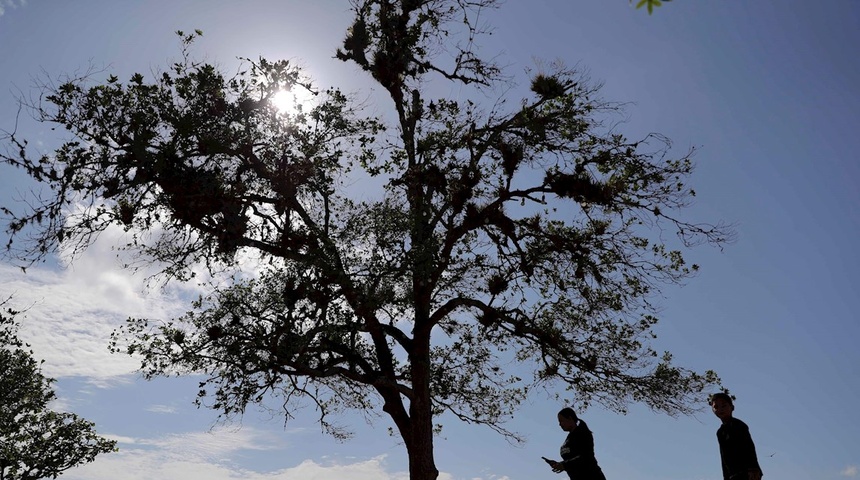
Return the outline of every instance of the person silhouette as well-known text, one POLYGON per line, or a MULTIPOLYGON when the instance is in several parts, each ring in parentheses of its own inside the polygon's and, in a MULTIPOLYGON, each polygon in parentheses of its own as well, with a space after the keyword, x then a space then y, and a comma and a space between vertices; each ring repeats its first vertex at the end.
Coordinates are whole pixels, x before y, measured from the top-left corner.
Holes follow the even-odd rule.
POLYGON ((599 466, 594 453, 594 444, 593 435, 584 421, 578 419, 576 414, 571 408, 565 407, 557 414, 559 427, 568 434, 560 449, 561 461, 551 460, 543 457, 555 473, 566 472, 570 479, 583 480, 607 480, 599 466))
POLYGON ((763 473, 758 462, 755 447, 747 425, 742 421, 733 417, 734 406, 732 397, 728 393, 720 392, 710 396, 709 403, 714 413, 722 422, 717 432, 717 436, 720 450, 723 478, 725 480, 761 480, 763 473))

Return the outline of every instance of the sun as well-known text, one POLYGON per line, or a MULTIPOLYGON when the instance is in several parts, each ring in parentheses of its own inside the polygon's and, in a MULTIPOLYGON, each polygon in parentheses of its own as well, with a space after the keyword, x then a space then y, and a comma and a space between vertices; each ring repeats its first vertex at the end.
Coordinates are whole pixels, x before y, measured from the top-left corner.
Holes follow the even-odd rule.
POLYGON ((280 89, 270 98, 270 102, 280 114, 287 114, 291 115, 300 113, 302 111, 307 111, 314 106, 316 93, 306 89, 293 87, 292 89, 280 89))
POLYGON ((274 94, 271 99, 272 105, 281 113, 295 113, 297 102, 296 96, 288 90, 282 89, 274 94))

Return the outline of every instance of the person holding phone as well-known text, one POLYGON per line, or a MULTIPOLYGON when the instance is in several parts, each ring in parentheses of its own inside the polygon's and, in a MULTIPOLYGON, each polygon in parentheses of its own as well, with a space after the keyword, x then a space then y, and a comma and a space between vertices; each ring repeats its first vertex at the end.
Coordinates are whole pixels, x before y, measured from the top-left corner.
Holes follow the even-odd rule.
POLYGON ((574 411, 570 407, 565 407, 557 415, 560 428, 568 434, 560 449, 561 461, 552 460, 542 457, 549 465, 555 473, 566 472, 570 479, 583 480, 607 480, 599 466, 594 453, 594 442, 592 433, 584 421, 578 419, 574 411))

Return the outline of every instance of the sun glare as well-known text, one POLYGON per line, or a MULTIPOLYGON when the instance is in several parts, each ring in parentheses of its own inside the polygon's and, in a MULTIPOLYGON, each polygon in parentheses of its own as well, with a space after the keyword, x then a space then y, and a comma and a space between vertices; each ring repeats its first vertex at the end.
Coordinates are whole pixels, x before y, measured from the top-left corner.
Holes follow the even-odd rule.
POLYGON ((314 98, 315 94, 304 88, 298 87, 289 90, 285 89, 280 90, 273 95, 270 100, 273 106, 282 114, 297 114, 300 110, 309 111, 315 104, 314 98))
POLYGON ((271 100, 276 109, 281 113, 291 113, 295 111, 296 107, 296 96, 287 90, 281 90, 274 94, 271 100))

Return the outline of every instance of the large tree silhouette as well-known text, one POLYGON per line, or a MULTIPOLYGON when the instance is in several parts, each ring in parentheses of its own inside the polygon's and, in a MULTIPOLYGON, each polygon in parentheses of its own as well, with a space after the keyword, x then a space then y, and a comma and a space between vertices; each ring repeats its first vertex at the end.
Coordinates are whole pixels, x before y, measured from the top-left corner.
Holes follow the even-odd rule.
MULTIPOLYGON (((502 71, 471 51, 480 10, 494 6, 495 0, 364 0, 354 2, 355 19, 336 55, 372 77, 390 99, 374 108, 391 114, 368 118, 340 90, 317 90, 289 62, 247 61, 248 71, 228 78, 212 65, 195 62, 187 52, 164 73, 149 80, 137 73, 125 84, 115 77, 95 86, 83 79, 60 83, 36 109, 42 120, 61 126, 74 137, 50 154, 32 157, 26 142, 11 133, 3 160, 23 169, 53 192, 19 215, 12 211, 10 251, 34 262, 62 245, 81 250, 110 225, 121 225, 128 233, 127 248, 174 280, 190 280, 202 267, 237 273, 229 283, 218 283, 184 316, 168 322, 135 318, 115 336, 113 349, 141 356, 144 375, 203 374, 198 401, 226 415, 241 413, 248 405, 280 398, 287 418, 299 403, 311 401, 328 431, 343 436, 330 414, 349 409, 390 417, 408 452, 411 479, 436 479, 433 453, 434 421, 443 413, 517 437, 503 426, 518 404, 537 388, 565 388, 578 403, 597 402, 621 412, 632 401, 669 414, 688 413, 698 394, 718 380, 713 372, 699 374, 672 364, 670 354, 656 354, 648 344, 656 318, 649 300, 660 286, 679 282, 694 273, 677 248, 697 242, 724 243, 725 228, 684 221, 682 211, 693 193, 685 184, 692 170, 691 152, 670 158, 668 140, 654 134, 632 142, 602 123, 614 106, 597 100, 595 87, 574 71, 553 67, 530 78, 531 95, 512 106, 430 96, 424 87, 436 80, 492 91, 502 71), (317 94, 313 105, 283 113, 269 101, 282 89, 307 89, 317 94), (378 190, 361 189, 352 182, 369 177, 378 190), (662 241, 666 232, 677 233, 678 246, 662 241), (253 258, 259 268, 240 271, 253 258)), ((186 48, 196 35, 181 35, 186 48)))

